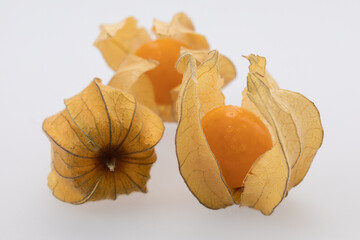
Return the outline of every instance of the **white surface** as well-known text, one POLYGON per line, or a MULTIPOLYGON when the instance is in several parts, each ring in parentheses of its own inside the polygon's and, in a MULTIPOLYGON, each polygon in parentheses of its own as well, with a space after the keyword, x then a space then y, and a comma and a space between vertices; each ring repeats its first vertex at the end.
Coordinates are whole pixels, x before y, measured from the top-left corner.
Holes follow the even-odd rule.
POLYGON ((177 1, 91 1, 0 1, 0 6, 0 148, 1 152, 0 183, 0 239, 223 239, 359 239, 360 189, 359 173, 360 165, 359 142, 360 127, 359 91, 360 1, 300 1, 296 3, 288 1, 177 1), (145 195, 139 193, 119 197, 117 201, 92 202, 81 206, 74 206, 60 202, 52 196, 47 186, 47 175, 50 169, 50 144, 41 129, 42 120, 64 108, 63 100, 81 91, 96 76, 107 82, 112 74, 98 50, 92 45, 99 32, 98 27, 101 23, 114 23, 130 15, 136 16, 142 25, 150 28, 154 16, 167 22, 177 11, 185 11, 192 19, 198 32, 205 34, 213 48, 218 49, 235 62, 239 77, 224 91, 228 104, 239 104, 247 73, 248 62, 240 55, 254 53, 266 56, 268 60, 268 68, 283 88, 300 92, 315 102, 320 111, 325 132, 324 141, 305 180, 295 188, 269 218, 256 211, 246 208, 231 207, 224 210, 212 211, 201 206, 187 189, 177 169, 174 144, 175 123, 166 125, 165 136, 157 147, 158 159, 151 172, 152 177, 148 184, 149 193, 145 195))

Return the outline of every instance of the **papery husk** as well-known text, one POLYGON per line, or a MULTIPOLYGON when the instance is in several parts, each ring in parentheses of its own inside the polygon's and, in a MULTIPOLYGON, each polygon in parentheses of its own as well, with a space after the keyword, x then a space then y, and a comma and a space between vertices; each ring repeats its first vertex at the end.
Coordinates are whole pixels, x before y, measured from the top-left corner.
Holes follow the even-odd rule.
POLYGON ((99 27, 101 31, 99 35, 94 44, 101 52, 104 58, 110 67, 115 71, 117 71, 122 62, 128 57, 128 55, 133 53, 141 46, 146 43, 151 41, 151 38, 147 31, 143 28, 139 28, 137 25, 137 20, 133 17, 129 17, 124 20, 118 23, 114 24, 104 24, 99 27))
MULTIPOLYGON (((154 98, 155 94, 150 79, 146 76, 146 72, 156 67, 155 61, 151 61, 144 59, 140 60, 134 54, 139 47, 152 40, 146 30, 137 26, 137 20, 132 17, 130 17, 119 23, 111 25, 102 25, 100 34, 94 45, 99 48, 108 64, 115 72, 115 74, 108 85, 131 92, 137 98, 139 102, 148 107, 161 117, 163 121, 176 121, 177 115, 175 106, 179 87, 176 87, 170 91, 170 96, 173 101, 172 104, 164 105, 156 103, 154 98), (153 67, 149 67, 152 63, 153 67)), ((203 35, 196 33, 193 24, 188 16, 183 13, 177 13, 169 23, 160 21, 155 19, 153 25, 152 30, 157 38, 171 38, 180 42, 189 48, 188 51, 193 51, 195 58, 199 57, 198 61, 203 61, 200 56, 208 55, 209 45, 206 39, 203 35)), ((229 59, 222 55, 219 58, 220 73, 226 84, 236 77, 235 67, 229 59)))
POLYGON ((241 206, 248 206, 258 210, 269 216, 287 194, 289 190, 303 179, 315 154, 322 142, 323 134, 319 113, 313 103, 300 94, 280 89, 275 81, 267 72, 265 68, 266 62, 265 58, 253 55, 247 57, 250 62, 249 73, 247 83, 247 88, 243 93, 242 107, 254 112, 268 127, 273 139, 273 147, 256 160, 246 177, 241 188, 229 189, 221 176, 221 171, 207 143, 201 125, 201 117, 208 111, 215 107, 223 105, 216 101, 220 91, 219 84, 222 80, 218 77, 218 85, 214 82, 209 86, 208 78, 216 82, 216 72, 212 73, 211 77, 201 78, 201 74, 196 72, 196 63, 193 57, 188 57, 187 63, 179 62, 179 68, 185 73, 178 100, 179 124, 176 137, 177 147, 177 154, 181 173, 190 189, 202 204, 213 209, 222 208, 232 204, 230 199, 241 206), (215 87, 204 91, 200 90, 202 85, 215 87), (223 198, 229 200, 224 202, 223 198), (187 163, 186 168, 182 167, 187 163), (231 192, 230 197, 227 192, 231 192))
POLYGON ((266 71, 265 66, 266 63, 265 58, 253 55, 247 57, 250 61, 247 89, 249 98, 271 127, 272 136, 276 136, 273 149, 262 156, 255 162, 244 182, 244 191, 241 196, 240 204, 249 206, 262 211, 265 215, 269 215, 288 193, 291 188, 297 184, 304 178, 317 151, 321 145, 323 137, 323 131, 318 110, 312 102, 300 94, 286 90, 280 89, 276 83, 266 71), (264 185, 261 191, 253 191, 255 185, 264 185), (272 164, 267 164, 270 158, 277 159, 277 163, 273 166, 272 164), (264 175, 264 168, 268 179, 277 180, 277 182, 265 180, 264 175), (276 158, 271 156, 269 152, 273 152, 279 156, 276 158), (288 167, 288 173, 284 170, 288 167), (274 168, 277 164, 278 168, 274 168))
POLYGON ((186 46, 191 49, 198 50, 209 50, 209 45, 205 37, 205 36, 195 32, 195 29, 193 24, 189 17, 184 13, 178 13, 174 15, 172 20, 168 23, 154 19, 153 25, 152 29, 157 38, 172 38, 182 43, 186 46))
POLYGON ((201 117, 215 107, 224 105, 224 97, 220 90, 222 83, 216 64, 218 57, 218 52, 213 52, 211 57, 197 68, 195 58, 190 54, 184 54, 180 59, 178 65, 180 72, 185 64, 186 66, 177 104, 179 123, 176 133, 176 150, 180 172, 185 182, 191 191, 201 204, 209 208, 214 209, 223 208, 233 204, 233 200, 230 192, 225 183, 217 162, 208 145, 201 124, 201 117), (207 92, 211 92, 213 94, 203 95, 207 92), (204 100, 209 104, 202 104, 204 100))
POLYGON ((123 62, 112 78, 108 84, 109 86, 126 91, 132 94, 136 98, 138 102, 146 106, 151 109, 154 113, 159 114, 159 110, 155 101, 155 95, 152 83, 145 73, 150 70, 154 69, 158 64, 158 62, 141 58, 134 55, 129 55, 123 62))
MULTIPOLYGON (((230 60, 230 59, 223 55, 219 54, 217 64, 220 77, 222 78, 224 83, 222 87, 226 86, 229 83, 236 77, 236 71, 235 67, 231 61, 230 60)), ((203 62, 207 59, 209 55, 209 51, 207 50, 195 50, 186 48, 182 48, 181 50, 181 54, 190 53, 194 56, 197 62, 197 64, 199 64, 203 62)))
POLYGON ((156 159, 154 147, 162 137, 164 127, 160 118, 155 115, 152 111, 138 103, 132 95, 114 88, 102 85, 100 80, 96 79, 79 94, 65 101, 66 109, 55 115, 46 119, 43 124, 43 129, 50 140, 52 148, 52 170, 48 178, 48 184, 55 197, 65 202, 77 204, 104 199, 115 199, 120 194, 128 194, 135 191, 147 192, 146 184, 150 176, 149 172, 156 159))
MULTIPOLYGON (((236 71, 235 67, 231 61, 226 57, 216 52, 217 56, 217 73, 221 79, 217 82, 223 85, 221 86, 223 87, 232 81, 236 76, 236 71)), ((207 50, 194 50, 183 48, 181 50, 181 55, 187 56, 185 55, 190 54, 195 58, 196 61, 197 66, 198 65, 206 61, 209 56, 210 52, 207 50)), ((179 86, 173 89, 170 93, 171 98, 173 102, 173 106, 175 106, 176 102, 177 101, 180 89, 180 84, 179 86)), ((174 111, 175 111, 174 115, 174 119, 178 120, 177 117, 178 117, 178 113, 176 111, 176 107, 173 107, 174 111)), ((179 72, 183 72, 184 71, 183 66, 179 66, 177 67, 179 72)), ((203 102, 206 104, 206 101, 203 102)), ((177 64, 180 65, 182 64, 177 64)))

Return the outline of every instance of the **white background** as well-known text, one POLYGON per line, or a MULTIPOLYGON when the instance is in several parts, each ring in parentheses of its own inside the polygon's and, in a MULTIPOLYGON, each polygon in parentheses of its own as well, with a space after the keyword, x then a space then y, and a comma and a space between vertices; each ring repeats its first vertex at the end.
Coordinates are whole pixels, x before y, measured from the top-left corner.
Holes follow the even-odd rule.
POLYGON ((359 173, 360 167, 360 110, 359 105, 360 1, 242 1, 154 1, 29 1, 0 1, 0 190, 0 239, 353 239, 359 239, 360 189, 359 173), (158 159, 151 172, 151 178, 148 184, 149 194, 134 193, 129 196, 121 196, 115 201, 107 200, 78 206, 62 203, 54 198, 47 186, 47 175, 50 170, 50 144, 41 129, 43 119, 64 109, 63 100, 77 94, 95 77, 101 77, 105 83, 110 79, 112 72, 93 43, 99 32, 98 26, 103 23, 115 23, 133 14, 143 26, 150 28, 154 17, 168 22, 177 11, 184 11, 191 17, 197 30, 206 36, 213 49, 218 49, 235 63, 239 77, 224 90, 227 104, 239 104, 247 73, 248 62, 240 56, 252 53, 267 56, 268 68, 282 88, 300 92, 316 103, 320 111, 325 134, 324 142, 303 182, 291 192, 271 216, 267 217, 254 210, 235 206, 222 210, 210 210, 199 204, 186 187, 178 171, 174 143, 175 124, 167 124, 164 137, 157 147, 158 159))

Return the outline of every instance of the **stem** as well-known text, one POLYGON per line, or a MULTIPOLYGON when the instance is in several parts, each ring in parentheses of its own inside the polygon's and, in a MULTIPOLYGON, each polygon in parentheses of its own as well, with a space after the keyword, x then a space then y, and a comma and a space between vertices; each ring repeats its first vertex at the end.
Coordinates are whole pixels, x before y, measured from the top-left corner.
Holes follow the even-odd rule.
POLYGON ((106 162, 107 166, 108 166, 109 170, 113 172, 115 168, 115 158, 112 158, 106 162))

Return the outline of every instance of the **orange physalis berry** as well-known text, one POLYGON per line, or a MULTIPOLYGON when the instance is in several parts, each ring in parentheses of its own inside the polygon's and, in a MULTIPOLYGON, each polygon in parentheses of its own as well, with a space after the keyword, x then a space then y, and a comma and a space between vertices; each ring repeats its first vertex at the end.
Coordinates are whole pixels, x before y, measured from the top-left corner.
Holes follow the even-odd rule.
POLYGON ((162 39, 158 39, 144 44, 136 51, 136 55, 145 59, 150 59, 158 61, 159 65, 155 69, 151 70, 146 73, 148 77, 149 77, 153 84, 155 95, 155 99, 158 104, 171 104, 170 91, 181 83, 182 79, 182 75, 175 70, 175 65, 180 54, 180 47, 186 47, 185 45, 173 39, 169 38, 164 38, 162 39))
POLYGON ((207 113, 201 120, 202 127, 208 143, 219 164, 223 176, 228 186, 232 188, 236 188, 241 187, 243 181, 251 167, 257 158, 264 153, 272 148, 272 139, 268 129, 262 121, 253 113, 243 108, 230 105, 225 105, 214 109, 207 113))

